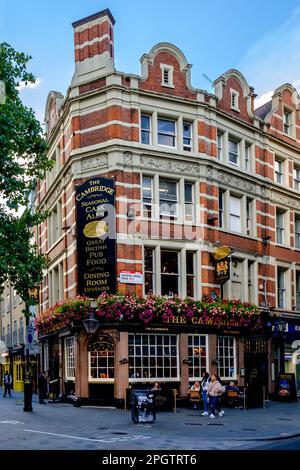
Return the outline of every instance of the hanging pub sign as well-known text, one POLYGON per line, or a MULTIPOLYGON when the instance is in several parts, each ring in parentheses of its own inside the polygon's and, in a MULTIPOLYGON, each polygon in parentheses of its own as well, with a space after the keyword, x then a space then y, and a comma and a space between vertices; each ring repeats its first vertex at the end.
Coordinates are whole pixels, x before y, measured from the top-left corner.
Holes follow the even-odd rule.
POLYGON ((229 247, 225 246, 221 246, 215 248, 213 253, 215 269, 216 279, 216 283, 219 284, 223 284, 230 279, 230 259, 229 255, 231 251, 229 247))
POLYGON ((99 296, 104 292, 110 294, 115 293, 116 289, 116 253, 115 206, 115 183, 113 179, 109 179, 102 177, 98 177, 89 180, 76 188, 77 232, 77 252, 78 274, 78 293, 91 298, 99 296))

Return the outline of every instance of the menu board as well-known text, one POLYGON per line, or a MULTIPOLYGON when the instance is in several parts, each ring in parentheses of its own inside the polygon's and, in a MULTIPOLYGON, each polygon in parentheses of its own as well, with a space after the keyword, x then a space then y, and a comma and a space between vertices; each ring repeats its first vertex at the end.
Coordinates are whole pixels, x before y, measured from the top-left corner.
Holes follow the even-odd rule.
POLYGON ((116 292, 116 253, 115 208, 115 183, 113 179, 98 177, 89 180, 76 188, 77 230, 77 252, 78 274, 78 293, 87 297, 94 298, 104 293, 110 294, 116 292))
POLYGON ((286 373, 284 374, 279 374, 278 379, 277 392, 278 398, 285 400, 297 400, 296 392, 295 379, 295 374, 291 373, 286 373))

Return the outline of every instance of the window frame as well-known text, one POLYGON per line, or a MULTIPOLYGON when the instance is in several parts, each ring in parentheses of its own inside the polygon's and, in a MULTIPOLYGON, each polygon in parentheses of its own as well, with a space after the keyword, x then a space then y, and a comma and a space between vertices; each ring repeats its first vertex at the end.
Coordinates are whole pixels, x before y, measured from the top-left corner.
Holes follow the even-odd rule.
POLYGON ((283 210, 279 208, 276 208, 276 244, 284 245, 285 243, 286 236, 285 229, 285 225, 286 211, 283 210), (278 216, 281 215, 282 217, 282 226, 279 226, 278 223, 278 216), (280 233, 280 237, 278 236, 280 233), (278 240, 281 239, 281 241, 278 240))
POLYGON ((179 180, 175 180, 170 178, 164 177, 159 177, 158 186, 158 190, 159 212, 159 218, 161 219, 165 218, 176 219, 178 218, 179 192, 179 180), (171 199, 161 199, 161 182, 164 181, 168 183, 175 183, 176 187, 176 202, 171 199), (176 208, 175 209, 174 215, 170 212, 165 212, 161 210, 161 205, 166 204, 168 204, 168 202, 173 202, 172 206, 176 208), (161 201, 165 201, 166 202, 161 202, 161 201))
POLYGON ((235 138, 236 137, 230 136, 228 138, 228 160, 229 164, 239 167, 240 165, 240 141, 235 138), (236 144, 236 146, 237 152, 234 152, 230 151, 230 143, 232 143, 236 144), (237 156, 236 157, 236 162, 230 159, 231 155, 237 156))
POLYGON ((141 376, 137 377, 129 377, 129 383, 144 383, 142 382, 151 383, 158 381, 169 382, 175 382, 180 381, 179 354, 179 335, 170 333, 165 334, 147 333, 128 333, 128 347, 129 369, 132 369, 134 374, 137 375, 137 369, 141 370, 141 376), (156 369, 156 377, 144 377, 144 369, 147 369, 149 373, 151 369, 156 369), (165 372, 160 376, 157 372, 160 368, 163 372, 165 369, 170 369, 170 377, 165 376, 165 372), (142 360, 146 358, 149 359, 148 367, 144 367, 142 360), (147 355, 142 354, 142 348, 148 346, 148 353, 147 355), (170 354, 165 354, 164 351, 165 346, 170 348, 170 354), (164 358, 169 358, 170 365, 166 367, 164 358), (172 358, 176 358, 176 366, 172 366, 171 363, 172 358), (136 365, 136 358, 141 359, 141 366, 136 365), (171 369, 176 369, 176 376, 172 377, 171 369), (157 351, 158 347, 162 347, 162 353, 160 356, 157 351), (172 355, 172 347, 176 347, 176 355, 172 355), (158 359, 162 358, 162 366, 158 366, 158 359), (141 337, 141 341, 138 345, 136 341, 137 337, 141 337), (155 365, 151 367, 151 358, 155 360, 155 365), (161 345, 157 342, 158 337, 162 337, 161 345), (175 345, 172 345, 172 338, 176 337, 175 345), (148 342, 143 342, 143 338, 148 336, 148 342), (141 354, 136 354, 136 351, 139 346, 141 354), (167 345, 165 341, 165 337, 170 338, 167 345), (130 354, 130 347, 133 347, 133 354, 130 354), (153 352, 150 348, 154 348, 154 352, 154 354, 149 354, 149 353, 153 352), (154 337, 154 342, 150 340, 150 337, 154 337), (131 364, 131 360, 133 357, 133 367, 131 364), (133 342, 131 344, 131 337, 133 338, 133 342))
POLYGON ((233 89, 230 89, 230 105, 231 109, 232 109, 236 111, 240 112, 239 103, 239 96, 240 96, 239 92, 233 89))
POLYGON ((296 213, 294 215, 294 231, 295 243, 295 247, 296 249, 300 249, 300 214, 296 213), (297 232, 297 222, 299 222, 299 232, 297 232))
POLYGON ((147 174, 142 174, 142 217, 148 219, 154 218, 153 217, 153 207, 154 189, 154 180, 153 176, 145 175, 147 174), (151 191, 150 203, 146 203, 145 199, 150 199, 148 198, 144 198, 144 179, 149 179, 150 181, 150 193, 151 191), (145 215, 145 208, 146 206, 150 206, 150 217, 147 210, 147 215, 145 215))
POLYGON ((161 63, 160 65, 161 71, 161 86, 164 87, 170 88, 174 88, 174 67, 171 65, 161 63), (165 81, 165 74, 167 71, 168 81, 165 81))
POLYGON ((292 111, 288 110, 289 109, 284 108, 283 113, 283 133, 288 136, 291 136, 292 134, 291 129, 292 131, 292 111), (286 120, 286 117, 288 117, 288 120, 286 120))
POLYGON ((144 271, 144 294, 146 295, 151 291, 153 294, 155 291, 155 270, 156 272, 155 265, 155 247, 145 246, 143 246, 143 255, 144 263, 143 261, 144 271), (150 271, 146 271, 145 260, 145 251, 147 250, 151 250, 152 252, 152 270, 150 271), (152 278, 152 289, 149 289, 148 293, 147 291, 146 293, 146 274, 150 274, 152 278))
POLYGON ((286 309, 287 307, 287 298, 286 279, 287 269, 284 268, 280 266, 277 266, 277 273, 276 286, 277 290, 276 295, 277 304, 277 308, 282 309, 286 309), (280 287, 280 275, 282 275, 283 283, 283 287, 280 287), (280 305, 281 303, 280 298, 282 298, 282 305, 280 305))
POLYGON ((111 343, 113 347, 113 354, 111 355, 107 354, 106 356, 100 355, 100 351, 96 350, 92 351, 88 350, 88 383, 115 383, 115 362, 116 356, 115 345, 111 337, 105 334, 99 335, 99 338, 107 338, 111 343), (92 353, 97 355, 93 358, 96 358, 97 365, 96 370, 98 375, 98 369, 106 369, 107 372, 109 369, 113 369, 113 377, 92 377, 91 372, 95 367, 92 367, 91 362, 92 357, 91 355, 92 353), (98 357, 102 358, 106 358, 106 367, 98 367, 98 357), (113 357, 113 365, 111 368, 108 364, 108 359, 113 357))
POLYGON ((195 285, 196 273, 195 264, 196 252, 192 250, 186 250, 186 296, 188 297, 195 298, 195 285), (190 255, 192 256, 192 273, 189 273, 187 268, 188 266, 187 259, 189 254, 190 255), (188 290, 188 280, 191 279, 192 281, 193 291, 193 295, 189 295, 188 290))
POLYGON ((69 336, 64 339, 64 353, 65 365, 64 363, 65 369, 65 378, 66 380, 75 381, 76 371, 76 344, 75 337, 73 336, 69 336), (74 375, 70 375, 69 373, 72 368, 74 371, 74 375), (73 356, 72 361, 70 355, 70 351, 73 351, 73 356), (70 339, 73 344, 70 347, 68 344, 70 341, 70 339), (72 363, 73 361, 73 365, 69 365, 72 363))
POLYGON ((293 189, 297 191, 300 191, 300 167, 294 164, 293 173, 293 189))
POLYGON ((194 223, 195 219, 195 207, 194 203, 195 199, 195 192, 194 183, 187 180, 184 180, 184 222, 187 223, 194 223), (186 198, 186 186, 190 186, 191 188, 191 201, 187 201, 186 198), (186 216, 190 216, 190 214, 187 214, 187 206, 191 207, 191 215, 191 219, 189 220, 186 216))
POLYGON ((161 146, 161 147, 177 149, 177 120, 175 119, 165 117, 157 116, 157 145, 161 146), (160 132, 159 129, 159 121, 163 121, 170 122, 174 123, 174 135, 173 133, 165 132, 160 132), (159 137, 160 135, 169 137, 172 136, 174 140, 174 145, 168 145, 160 143, 159 142, 159 137))
POLYGON ((192 127, 193 129, 192 123, 187 121, 183 121, 182 124, 182 145, 183 151, 193 152, 192 151, 192 146, 193 140, 192 127), (189 137, 186 137, 184 134, 184 125, 189 126, 190 131, 189 132, 189 137), (185 138, 186 139, 188 139, 190 143, 188 144, 184 143, 185 138))
POLYGON ((167 276, 171 278, 177 278, 177 294, 176 292, 172 292, 172 296, 175 295, 180 296, 181 290, 181 275, 182 277, 181 268, 181 251, 177 249, 168 248, 168 249, 161 247, 160 250, 160 275, 161 291, 161 295, 164 296, 169 296, 171 291, 170 290, 168 294, 163 294, 162 291, 162 282, 163 276, 167 276), (163 251, 165 253, 169 252, 170 253, 176 253, 177 255, 177 273, 165 272, 163 272, 162 259, 162 255, 163 251))
POLYGON ((152 116, 149 114, 142 112, 141 111, 141 116, 140 135, 140 142, 144 145, 151 145, 152 143, 152 116), (148 118, 149 120, 149 129, 143 127, 142 125, 142 121, 144 117, 148 118), (147 133, 149 138, 149 142, 143 142, 143 133, 147 133))
POLYGON ((274 169, 275 183, 283 185, 284 183, 284 162, 285 160, 277 156, 276 155, 274 162, 274 169))
POLYGON ((221 132, 219 129, 217 132, 217 159, 220 161, 222 161, 224 157, 224 141, 223 143, 224 136, 224 132, 221 132))
POLYGON ((230 193, 229 196, 229 230, 235 233, 242 233, 242 197, 240 197, 233 193, 230 193), (239 200, 239 215, 235 214, 232 212, 232 208, 231 201, 234 197, 235 200, 239 200), (240 230, 238 231, 233 229, 232 226, 231 222, 233 217, 234 217, 234 220, 237 219, 239 220, 239 224, 240 230))
POLYGON ((296 268, 295 275, 295 305, 296 311, 300 312, 300 270, 297 270, 296 268), (297 281, 299 278, 299 284, 297 281))
POLYGON ((192 382, 201 380, 203 372, 209 371, 209 343, 207 334, 203 334, 190 333, 188 336, 188 358, 189 362, 188 373, 189 381, 192 382), (198 347, 200 348, 205 347, 205 354, 203 355, 205 358, 205 366, 202 367, 201 362, 201 358, 202 356, 200 351, 200 367, 195 366, 195 357, 199 357, 194 354, 190 354, 191 350, 198 347), (195 339, 199 337, 199 345, 195 344, 195 339), (201 339, 205 338, 205 345, 201 345, 201 339), (195 370, 199 368, 199 375, 195 375, 195 370), (189 340, 191 337, 191 345, 189 340))
MULTIPOLYGON (((230 336, 220 335, 221 336, 217 336, 217 347, 218 369, 218 374, 222 380, 236 380, 237 378, 237 342, 235 337, 234 336, 230 336), (221 357, 228 363, 228 359, 233 359, 233 363, 234 375, 230 376, 222 375, 221 370, 221 357), (230 349, 228 348, 233 349, 233 356, 229 356, 229 355, 226 356, 220 356, 220 352, 221 348, 219 343, 222 338, 223 342, 225 340, 231 340, 233 341, 233 345, 232 347, 225 344, 224 345, 222 349, 225 350, 225 348, 230 349)), ((225 363, 222 367, 223 371, 226 371, 227 367, 229 369, 231 368, 225 363)))

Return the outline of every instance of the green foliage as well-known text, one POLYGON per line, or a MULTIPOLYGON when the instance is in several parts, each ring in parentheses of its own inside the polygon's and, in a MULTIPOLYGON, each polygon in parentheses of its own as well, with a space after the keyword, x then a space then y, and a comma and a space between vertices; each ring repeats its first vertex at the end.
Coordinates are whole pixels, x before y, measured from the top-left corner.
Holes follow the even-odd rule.
POLYGON ((46 170, 51 168, 51 163, 47 157, 47 144, 40 125, 32 109, 26 108, 19 97, 19 88, 21 81, 26 84, 35 82, 34 76, 26 70, 30 56, 16 51, 6 43, 0 43, 0 80, 4 81, 6 94, 5 102, 0 105, 0 287, 7 279, 13 284, 25 302, 29 304, 33 302, 28 293, 28 289, 38 286, 42 278, 42 270, 46 264, 44 257, 38 254, 36 246, 32 242, 33 228, 44 219, 46 214, 38 213, 32 214, 31 209, 26 209, 20 217, 16 211, 21 206, 29 207, 29 192, 35 188, 36 179, 45 177, 46 170))

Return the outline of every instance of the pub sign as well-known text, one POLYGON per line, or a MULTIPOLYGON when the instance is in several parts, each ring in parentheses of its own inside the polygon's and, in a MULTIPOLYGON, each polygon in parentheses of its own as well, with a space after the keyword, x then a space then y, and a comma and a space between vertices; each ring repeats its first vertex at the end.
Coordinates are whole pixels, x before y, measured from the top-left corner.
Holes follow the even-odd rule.
POLYGON ((223 284, 229 280, 230 276, 230 259, 229 255, 231 251, 229 247, 225 246, 219 246, 221 247, 216 247, 213 254, 215 270, 216 282, 218 284, 223 284))
POLYGON ((102 177, 95 177, 76 187, 77 234, 78 294, 92 298, 96 297, 104 293, 111 294, 116 292, 116 253, 115 204, 115 180, 102 177))

